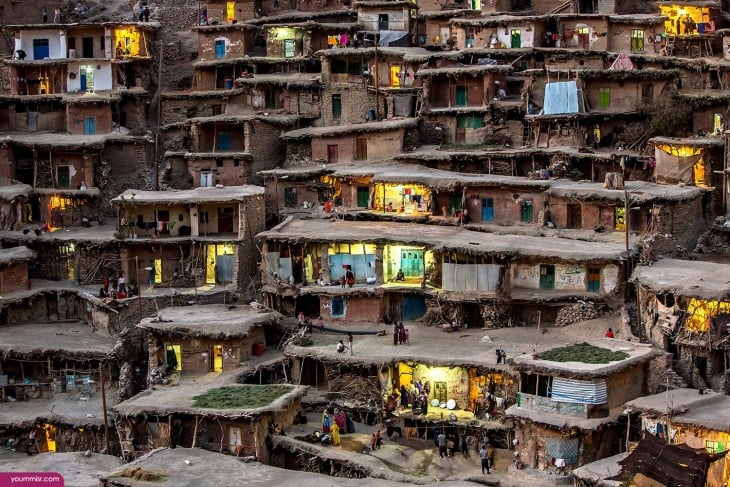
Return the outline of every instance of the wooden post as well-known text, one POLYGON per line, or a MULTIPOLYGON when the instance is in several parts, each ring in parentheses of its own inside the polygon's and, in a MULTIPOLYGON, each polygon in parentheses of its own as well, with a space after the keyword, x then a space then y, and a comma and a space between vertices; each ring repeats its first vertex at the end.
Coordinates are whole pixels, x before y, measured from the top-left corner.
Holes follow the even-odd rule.
POLYGON ((375 42, 375 53, 374 66, 375 100, 375 109, 376 121, 380 121, 379 93, 379 65, 378 67, 379 58, 378 54, 379 34, 376 33, 374 36, 375 42))
POLYGON ((200 418, 200 417, 196 415, 195 418, 195 422, 194 431, 191 448, 194 448, 196 444, 197 440, 198 426, 200 418))
POLYGON ((630 248, 629 237, 629 229, 630 213, 628 196, 628 192, 626 189, 624 192, 624 202, 625 216, 624 220, 625 228, 625 249, 628 253, 630 248))
POLYGON ((104 424, 105 439, 106 453, 110 455, 110 441, 108 420, 106 398, 106 393, 104 376, 101 361, 99 364, 99 372, 101 385, 103 414, 104 424))
POLYGON ((629 443, 630 431, 631 425, 630 410, 627 409, 627 414, 626 412, 627 419, 627 423, 626 444, 626 452, 629 452, 629 443))

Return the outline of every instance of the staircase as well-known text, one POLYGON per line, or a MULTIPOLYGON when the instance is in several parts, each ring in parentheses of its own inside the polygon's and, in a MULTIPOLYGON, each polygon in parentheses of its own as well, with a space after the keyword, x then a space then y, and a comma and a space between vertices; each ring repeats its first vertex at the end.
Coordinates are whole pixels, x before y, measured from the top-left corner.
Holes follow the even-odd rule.
POLYGON ((297 328, 292 326, 286 329, 279 342, 277 348, 282 351, 286 346, 290 339, 296 334, 297 328))

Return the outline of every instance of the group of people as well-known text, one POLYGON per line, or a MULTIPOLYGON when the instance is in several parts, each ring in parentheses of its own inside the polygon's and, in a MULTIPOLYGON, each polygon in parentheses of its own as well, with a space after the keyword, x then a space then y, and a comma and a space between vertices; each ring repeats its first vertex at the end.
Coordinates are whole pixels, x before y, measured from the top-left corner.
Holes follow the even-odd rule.
POLYGON ((329 442, 334 446, 339 446, 341 441, 340 434, 343 433, 352 433, 355 431, 353 419, 345 412, 335 408, 328 407, 323 413, 321 427, 322 425, 322 432, 325 443, 329 438, 329 442))
MULTIPOLYGON (((53 22, 51 23, 57 24, 61 23, 61 11, 58 7, 54 9, 54 13, 53 22)), ((44 6, 42 10, 42 21, 45 25, 48 21, 48 11, 46 7, 44 6)))
POLYGON ((341 287, 345 289, 346 285, 351 288, 352 288, 355 282, 355 276, 351 268, 348 266, 344 275, 342 275, 340 279, 341 287))
POLYGON ((104 275, 103 280, 103 284, 99 292, 99 297, 103 299, 105 298, 109 298, 113 300, 122 299, 139 295, 139 290, 136 282, 132 282, 128 288, 126 278, 122 272, 113 284, 111 281, 109 275, 104 275))
POLYGON ((398 345, 409 344, 409 332, 407 328, 405 328, 402 322, 399 322, 394 325, 393 337, 394 345, 398 345))
MULTIPOLYGON (((311 333, 314 326, 312 319, 306 317, 302 311, 298 315, 298 324, 299 328, 303 328, 301 332, 302 336, 306 333, 311 333)), ((318 319, 316 326, 320 333, 325 333, 325 324, 321 315, 318 319)))

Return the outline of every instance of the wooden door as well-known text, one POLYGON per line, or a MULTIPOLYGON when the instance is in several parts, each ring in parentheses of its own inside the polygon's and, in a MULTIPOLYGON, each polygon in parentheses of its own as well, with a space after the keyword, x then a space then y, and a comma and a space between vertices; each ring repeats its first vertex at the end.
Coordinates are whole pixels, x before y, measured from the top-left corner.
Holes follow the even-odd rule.
POLYGON ((521 31, 519 30, 511 30, 511 48, 521 48, 521 31))
POLYGON ((552 265, 540 265, 540 289, 547 290, 554 289, 555 285, 555 267, 552 265))
POLYGON ((367 160, 367 138, 356 137, 355 158, 357 160, 367 160))
POLYGON ((338 161, 338 145, 327 145, 327 157, 328 163, 337 163, 338 161))
POLYGON ((368 186, 358 186, 357 191, 357 206, 361 208, 367 208, 369 205, 369 200, 370 194, 368 186))

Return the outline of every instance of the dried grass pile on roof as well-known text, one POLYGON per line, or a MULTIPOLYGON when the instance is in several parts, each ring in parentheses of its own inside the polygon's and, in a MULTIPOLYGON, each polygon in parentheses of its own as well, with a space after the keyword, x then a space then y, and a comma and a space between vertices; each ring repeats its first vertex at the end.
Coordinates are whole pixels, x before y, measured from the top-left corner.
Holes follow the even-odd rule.
POLYGON ((614 351, 583 342, 567 346, 555 348, 541 353, 536 357, 542 360, 546 360, 558 362, 577 362, 593 364, 607 364, 613 361, 620 361, 629 357, 629 354, 622 351, 614 351))
POLYGON ((209 390, 202 394, 193 397, 193 403, 195 407, 217 409, 252 409, 264 407, 293 390, 293 386, 277 384, 278 385, 255 386, 245 385, 221 387, 209 390))

